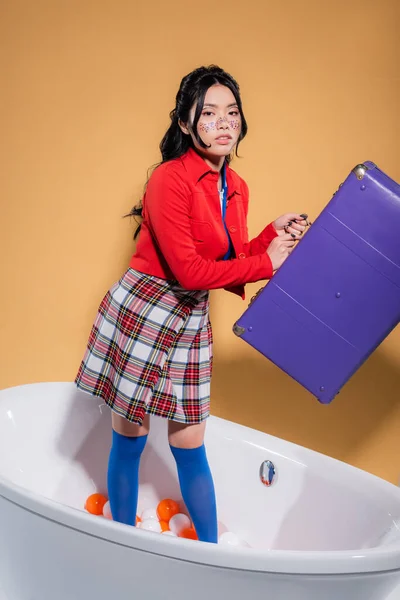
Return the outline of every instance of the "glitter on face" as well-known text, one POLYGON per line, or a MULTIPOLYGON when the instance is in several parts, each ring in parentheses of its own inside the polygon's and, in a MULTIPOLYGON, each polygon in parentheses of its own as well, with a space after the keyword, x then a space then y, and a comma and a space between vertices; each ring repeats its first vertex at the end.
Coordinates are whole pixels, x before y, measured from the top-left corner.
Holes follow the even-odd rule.
POLYGON ((220 117, 217 122, 213 121, 210 123, 199 123, 199 128, 203 133, 207 133, 212 130, 216 129, 226 122, 233 131, 237 131, 240 127, 240 121, 237 119, 233 119, 230 121, 225 117, 220 117))
POLYGON ((221 116, 217 121, 217 124, 216 122, 217 127, 222 126, 224 122, 228 122, 226 117, 222 118, 221 116))
POLYGON ((232 120, 228 122, 231 129, 234 130, 238 130, 240 128, 240 124, 238 120, 232 120))
POLYGON ((240 121, 237 119, 228 120, 226 116, 225 118, 220 117, 216 122, 204 123, 199 122, 198 126, 200 131, 204 133, 208 133, 226 123, 228 124, 231 130, 236 131, 240 130, 240 121))
POLYGON ((198 127, 203 133, 207 133, 210 131, 215 129, 216 127, 216 126, 215 122, 212 122, 208 123, 199 123, 198 127))

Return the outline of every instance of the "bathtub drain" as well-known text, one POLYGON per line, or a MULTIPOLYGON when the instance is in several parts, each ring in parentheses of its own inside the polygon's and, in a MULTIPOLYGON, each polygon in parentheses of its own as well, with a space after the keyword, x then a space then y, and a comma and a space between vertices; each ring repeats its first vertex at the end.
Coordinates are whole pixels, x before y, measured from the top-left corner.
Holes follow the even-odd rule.
POLYGON ((270 460, 264 460, 260 467, 259 473, 260 479, 263 485, 267 486, 271 486, 274 480, 276 473, 274 465, 270 460))

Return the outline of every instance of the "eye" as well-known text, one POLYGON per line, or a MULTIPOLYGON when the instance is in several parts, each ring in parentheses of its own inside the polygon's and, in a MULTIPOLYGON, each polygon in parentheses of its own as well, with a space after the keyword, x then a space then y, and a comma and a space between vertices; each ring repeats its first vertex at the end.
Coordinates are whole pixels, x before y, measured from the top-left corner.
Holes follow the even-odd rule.
POLYGON ((212 116, 213 113, 209 111, 206 111, 201 114, 204 116, 212 116))
POLYGON ((232 116, 239 116, 239 112, 235 110, 236 111, 231 111, 229 114, 232 116))

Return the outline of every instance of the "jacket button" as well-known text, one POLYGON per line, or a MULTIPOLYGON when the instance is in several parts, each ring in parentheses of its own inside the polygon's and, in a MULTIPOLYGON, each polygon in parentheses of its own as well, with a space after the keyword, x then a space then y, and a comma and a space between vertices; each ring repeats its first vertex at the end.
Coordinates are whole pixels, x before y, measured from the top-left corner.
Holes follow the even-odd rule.
POLYGON ((247 257, 246 256, 245 253, 240 253, 238 256, 239 259, 243 259, 247 257))
POLYGON ((236 227, 234 226, 230 226, 229 229, 230 232, 232 233, 236 232, 236 227))

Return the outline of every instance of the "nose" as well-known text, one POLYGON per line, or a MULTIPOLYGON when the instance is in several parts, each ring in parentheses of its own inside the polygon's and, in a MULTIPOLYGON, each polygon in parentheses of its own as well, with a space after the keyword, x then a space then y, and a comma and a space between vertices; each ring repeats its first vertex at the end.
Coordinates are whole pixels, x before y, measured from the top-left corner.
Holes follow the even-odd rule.
POLYGON ((218 129, 222 129, 229 128, 229 124, 227 118, 225 117, 219 117, 216 124, 218 129))

